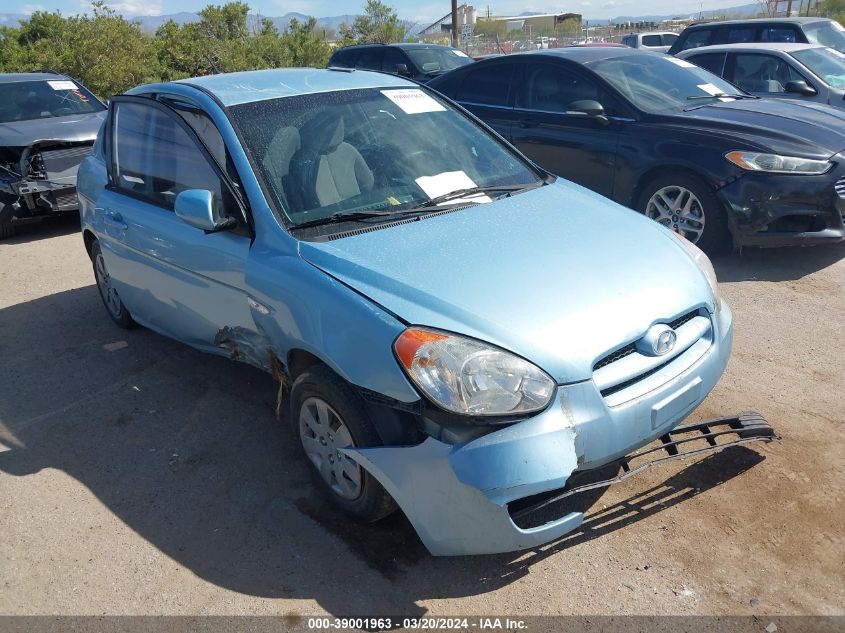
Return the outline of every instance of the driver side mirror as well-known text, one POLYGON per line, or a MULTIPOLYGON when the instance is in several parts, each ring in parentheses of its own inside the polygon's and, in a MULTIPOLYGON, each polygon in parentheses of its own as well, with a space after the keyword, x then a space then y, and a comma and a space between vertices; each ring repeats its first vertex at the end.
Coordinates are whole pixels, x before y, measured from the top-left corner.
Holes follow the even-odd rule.
POLYGON ((183 191, 177 195, 174 207, 175 214, 184 222, 189 225, 207 232, 219 231, 233 226, 237 223, 233 218, 220 217, 215 209, 214 200, 214 194, 208 190, 195 189, 183 191))
POLYGON ((785 92, 806 96, 811 96, 817 94, 817 91, 803 80, 788 81, 784 87, 785 92))
POLYGON ((605 113, 603 106, 599 102, 592 100, 581 100, 570 103, 566 108, 566 114, 570 116, 577 116, 584 117, 596 120, 600 125, 607 125, 609 120, 605 113))
POLYGON ((397 75, 409 77, 411 74, 406 63, 400 63, 394 65, 394 71, 397 75))

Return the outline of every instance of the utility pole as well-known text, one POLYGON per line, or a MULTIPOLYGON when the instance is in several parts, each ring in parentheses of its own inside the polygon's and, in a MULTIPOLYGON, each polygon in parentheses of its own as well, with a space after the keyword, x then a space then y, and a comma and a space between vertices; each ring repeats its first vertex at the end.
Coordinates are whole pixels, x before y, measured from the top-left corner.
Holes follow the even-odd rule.
POLYGON ((451 34, 451 43, 452 47, 457 48, 459 44, 458 37, 458 14, 457 9, 458 7, 457 0, 451 0, 451 11, 452 15, 451 34))

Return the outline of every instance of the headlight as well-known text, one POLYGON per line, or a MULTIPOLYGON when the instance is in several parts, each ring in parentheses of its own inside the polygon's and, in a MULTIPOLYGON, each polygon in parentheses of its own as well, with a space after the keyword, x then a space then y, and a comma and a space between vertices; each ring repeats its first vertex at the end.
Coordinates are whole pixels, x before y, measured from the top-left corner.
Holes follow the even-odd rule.
POLYGON ((725 155, 726 159, 745 170, 773 173, 814 175, 825 174, 834 164, 826 160, 818 160, 772 154, 738 151, 732 151, 725 155))
POLYGON ((394 344, 396 355, 409 377, 424 394, 443 409, 459 414, 477 416, 496 416, 529 413, 545 408, 553 394, 555 383, 547 374, 529 362, 510 353, 478 341, 453 334, 418 328, 409 328, 400 335, 394 344))
POLYGON ((674 231, 670 231, 687 250, 704 274, 707 280, 714 298, 714 307, 717 314, 721 311, 721 300, 719 292, 717 276, 710 260, 705 253, 694 244, 674 231))

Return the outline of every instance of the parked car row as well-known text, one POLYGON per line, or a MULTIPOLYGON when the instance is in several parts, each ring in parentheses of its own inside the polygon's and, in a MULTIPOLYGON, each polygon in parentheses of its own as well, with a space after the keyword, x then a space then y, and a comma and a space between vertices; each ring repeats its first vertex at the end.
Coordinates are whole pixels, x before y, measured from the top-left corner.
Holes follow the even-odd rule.
POLYGON ((844 237, 842 188, 845 181, 845 111, 815 104, 755 98, 707 71, 683 60, 628 48, 585 48, 523 53, 484 60, 432 80, 429 85, 467 108, 539 165, 659 221, 711 253, 732 245, 766 245, 838 241, 844 237))

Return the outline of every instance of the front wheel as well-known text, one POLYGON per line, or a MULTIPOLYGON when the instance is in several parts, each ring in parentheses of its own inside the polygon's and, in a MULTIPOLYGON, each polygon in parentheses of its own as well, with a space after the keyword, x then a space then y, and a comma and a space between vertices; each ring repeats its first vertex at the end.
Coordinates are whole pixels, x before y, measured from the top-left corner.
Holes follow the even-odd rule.
POLYGON ((395 511, 397 505, 376 479, 349 457, 342 453, 340 449, 379 446, 381 441, 358 395, 339 377, 327 367, 318 365, 308 369, 297 377, 291 389, 291 421, 304 455, 311 466, 318 484, 336 506, 358 519, 369 522, 379 520, 395 511))
POLYGON ((637 207, 645 215, 681 235, 709 254, 717 254, 727 249, 730 243, 730 239, 725 212, 723 206, 706 184, 697 177, 682 173, 670 173, 651 180, 642 190, 637 207))
POLYGON ((91 257, 98 289, 104 305, 109 315, 116 324, 125 329, 131 329, 137 325, 122 302, 113 284, 111 277, 108 272, 101 248, 98 241, 94 241, 91 247, 91 257))

